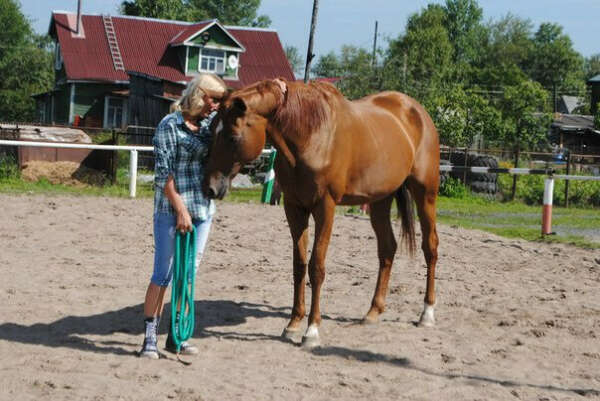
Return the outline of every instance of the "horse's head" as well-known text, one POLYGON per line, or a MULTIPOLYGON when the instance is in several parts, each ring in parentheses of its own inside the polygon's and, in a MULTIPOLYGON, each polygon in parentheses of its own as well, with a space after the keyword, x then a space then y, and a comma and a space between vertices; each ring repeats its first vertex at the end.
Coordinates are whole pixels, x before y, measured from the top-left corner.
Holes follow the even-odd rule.
POLYGON ((233 178, 245 164, 257 158, 265 146, 267 127, 274 112, 282 102, 286 91, 286 83, 277 79, 263 81, 228 95, 221 103, 220 109, 212 124, 213 138, 203 184, 204 193, 210 198, 222 199, 225 195, 233 178))
POLYGON ((212 124, 213 138, 203 185, 204 192, 208 197, 221 199, 225 196, 231 181, 244 165, 258 157, 265 145, 268 120, 250 103, 247 97, 235 94, 221 104, 220 110, 212 124))

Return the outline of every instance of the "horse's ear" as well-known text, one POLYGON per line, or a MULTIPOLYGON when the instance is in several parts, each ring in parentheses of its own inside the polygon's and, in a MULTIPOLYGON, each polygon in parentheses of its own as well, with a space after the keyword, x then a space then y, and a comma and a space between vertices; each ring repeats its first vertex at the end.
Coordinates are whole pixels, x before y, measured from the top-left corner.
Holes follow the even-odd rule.
POLYGON ((240 112, 242 114, 244 114, 246 112, 247 108, 247 106, 244 100, 238 97, 235 97, 233 101, 233 108, 234 108, 240 112))

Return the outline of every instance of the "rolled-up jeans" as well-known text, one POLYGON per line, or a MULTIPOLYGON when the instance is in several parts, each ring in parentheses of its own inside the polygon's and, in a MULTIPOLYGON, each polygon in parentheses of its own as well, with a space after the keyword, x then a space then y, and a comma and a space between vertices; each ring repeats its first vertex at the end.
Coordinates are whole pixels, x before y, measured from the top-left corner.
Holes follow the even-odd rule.
MULTIPOLYGON (((176 228, 177 216, 166 213, 155 213, 153 220, 155 246, 154 269, 153 274, 150 281, 157 286, 168 287, 172 279, 174 258, 176 228)), ((197 248, 196 260, 193 274, 195 275, 199 266, 208 238, 212 221, 212 216, 209 216, 206 220, 192 219, 192 222, 196 230, 196 250, 197 248)))

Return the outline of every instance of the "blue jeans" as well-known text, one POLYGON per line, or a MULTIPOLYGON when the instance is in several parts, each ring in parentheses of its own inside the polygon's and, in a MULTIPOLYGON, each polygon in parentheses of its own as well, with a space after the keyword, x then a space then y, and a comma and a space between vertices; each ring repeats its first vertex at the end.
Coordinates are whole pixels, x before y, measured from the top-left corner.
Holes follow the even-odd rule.
MULTIPOLYGON (((176 228, 176 216, 165 213, 156 213, 153 219, 155 247, 154 268, 153 274, 150 281, 157 286, 167 287, 172 280, 173 270, 176 228)), ((197 249, 196 262, 194 273, 195 275, 199 265, 207 242, 212 220, 212 216, 205 220, 193 219, 192 222, 196 230, 197 249)))

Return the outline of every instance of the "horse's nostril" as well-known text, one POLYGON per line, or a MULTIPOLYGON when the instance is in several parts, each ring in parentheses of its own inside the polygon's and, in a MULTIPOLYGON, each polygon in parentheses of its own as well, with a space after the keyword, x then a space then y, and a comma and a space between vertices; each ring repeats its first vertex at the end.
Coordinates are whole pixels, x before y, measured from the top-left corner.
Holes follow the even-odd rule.
POLYGON ((209 199, 214 199, 216 197, 216 193, 214 189, 211 187, 209 187, 207 191, 207 195, 209 199))

